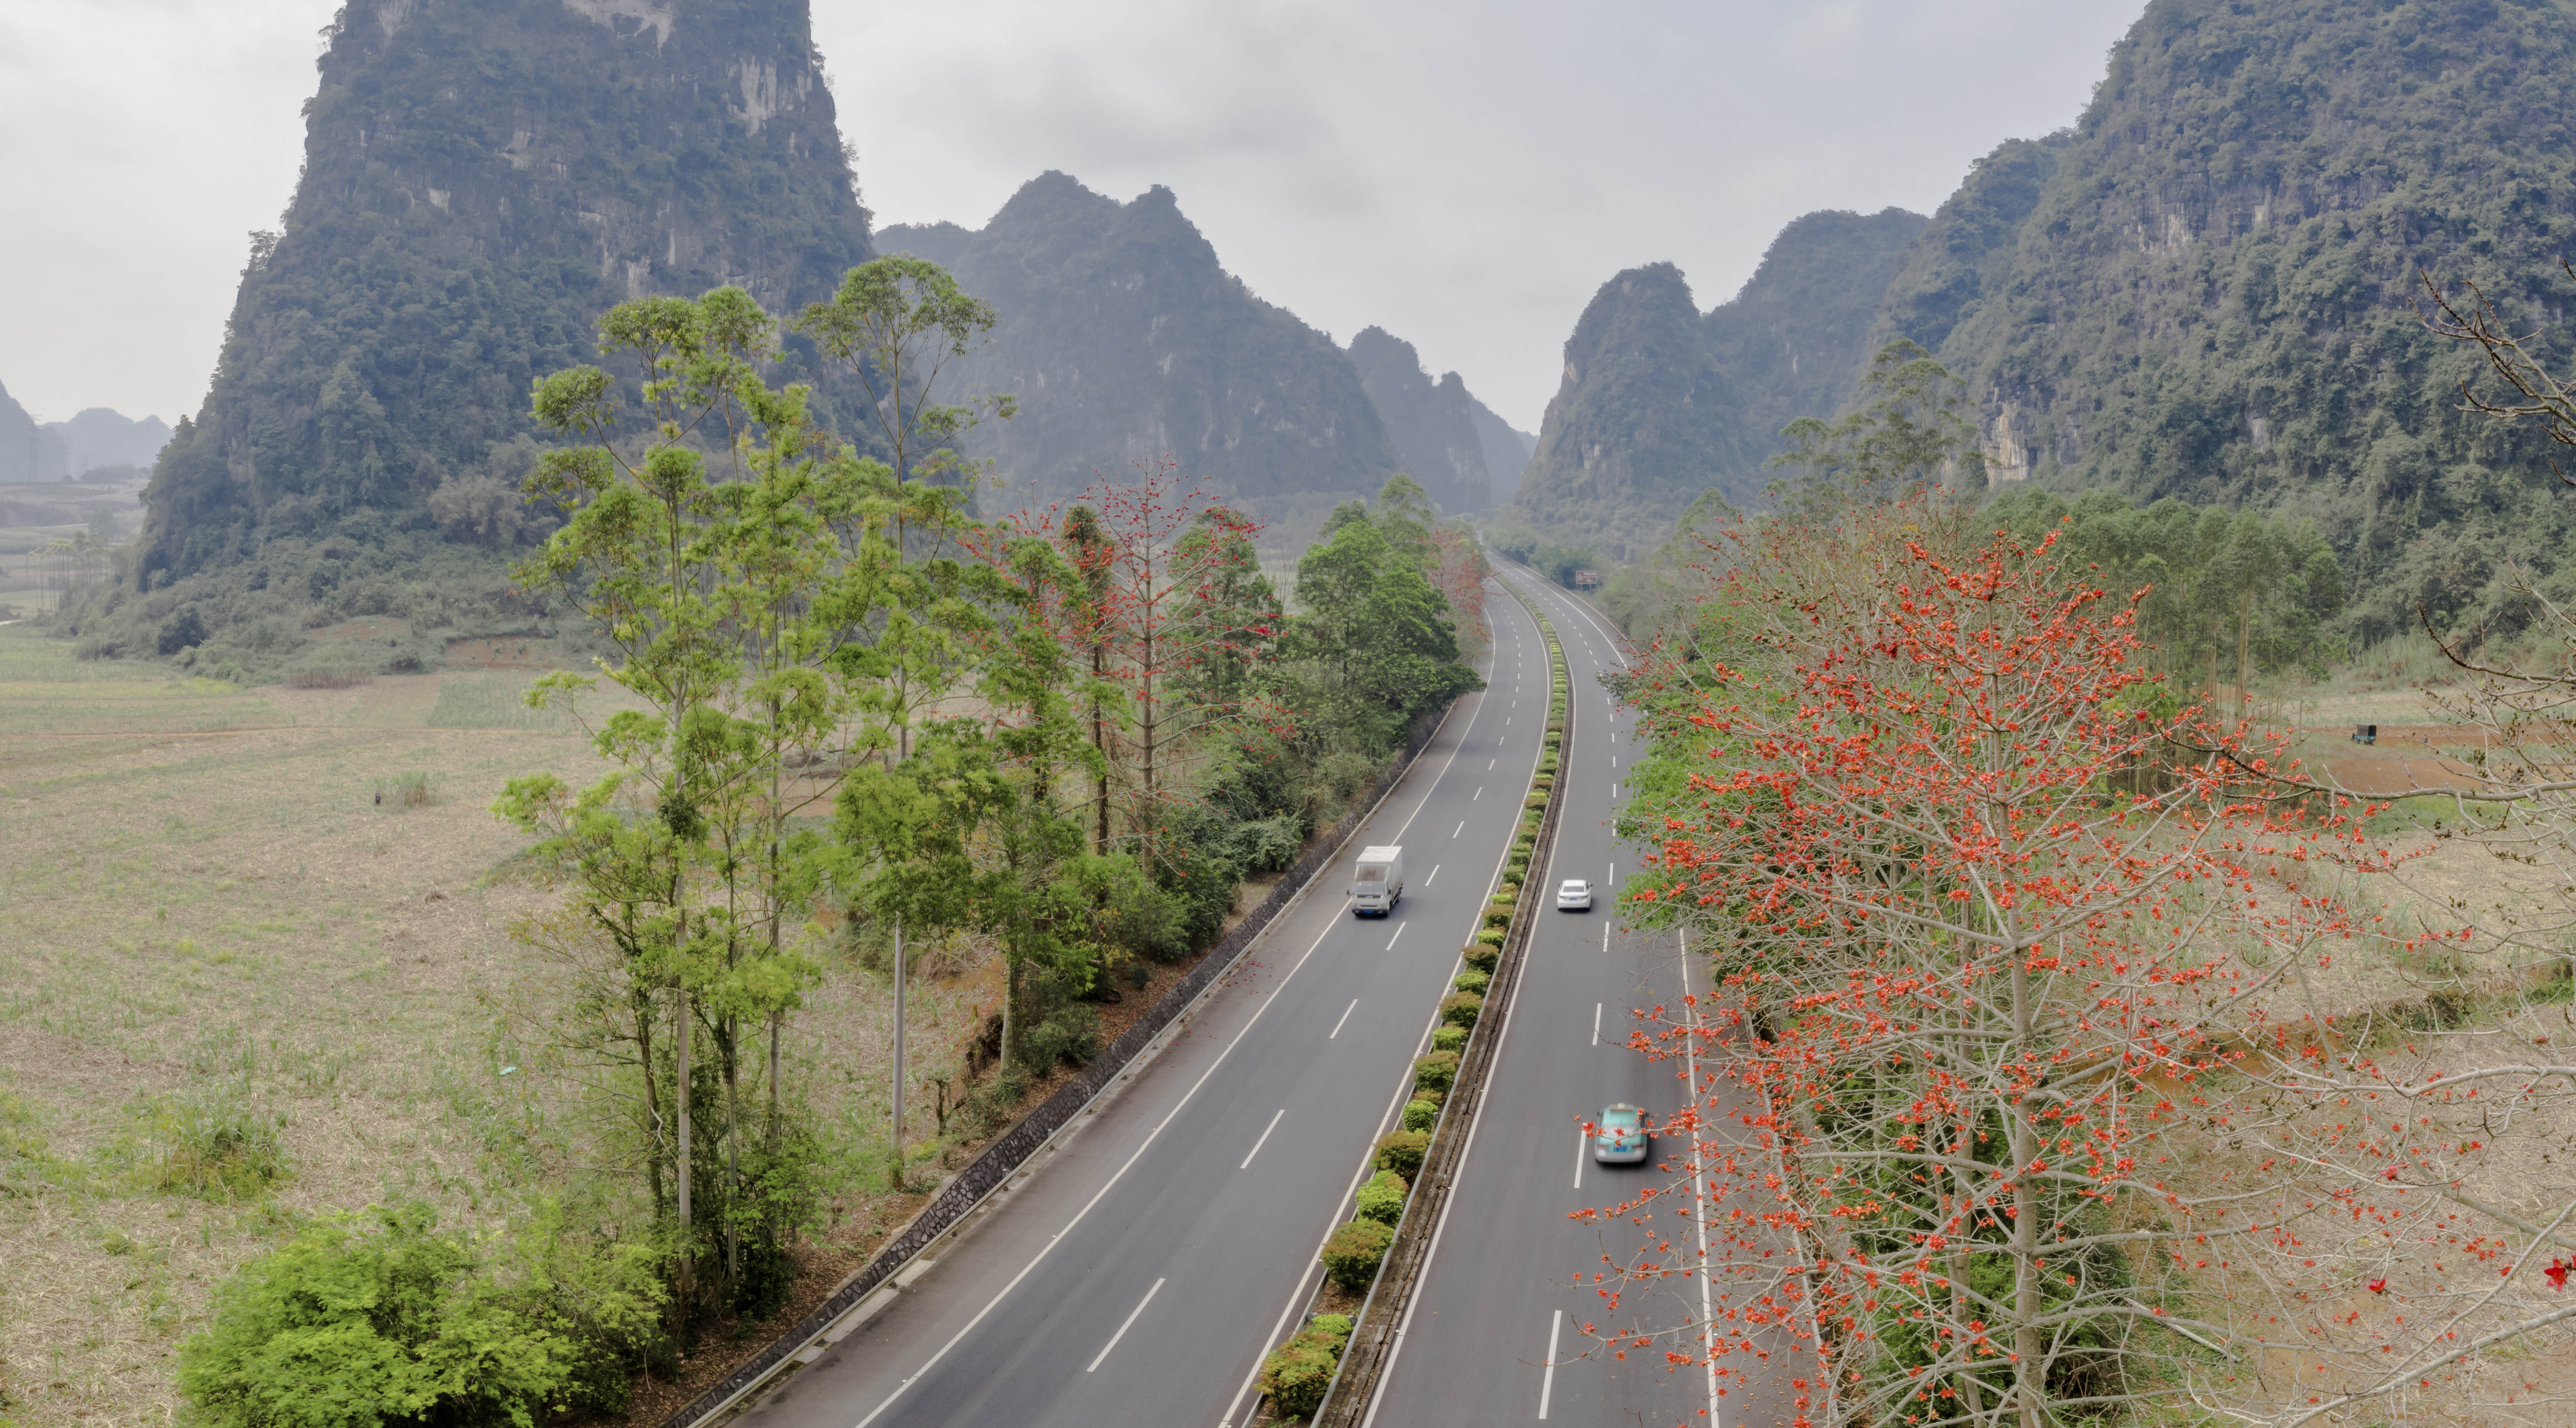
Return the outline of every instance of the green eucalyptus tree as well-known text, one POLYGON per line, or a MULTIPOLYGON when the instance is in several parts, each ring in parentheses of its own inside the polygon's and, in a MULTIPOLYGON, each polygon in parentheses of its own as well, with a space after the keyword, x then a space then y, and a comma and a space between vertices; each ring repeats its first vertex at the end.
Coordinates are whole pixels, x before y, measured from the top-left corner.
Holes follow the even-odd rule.
POLYGON ((530 489, 563 507, 566 522, 519 574, 590 616, 617 652, 602 673, 643 707, 617 709, 592 725, 584 701, 599 681, 564 673, 537 682, 531 702, 571 708, 617 771, 577 792, 550 774, 512 780, 498 807, 572 868, 579 915, 621 951, 649 1134, 644 1166, 657 1212, 670 1214, 683 1242, 682 1274, 702 1247, 720 1250, 729 1295, 774 1289, 809 1154, 787 1113, 779 1043, 785 1017, 817 973, 792 936, 841 869, 843 847, 796 822, 829 805, 845 768, 887 755, 923 699, 952 687, 983 617, 989 573, 954 554, 955 536, 973 523, 958 489, 900 481, 886 462, 859 455, 809 422, 802 388, 769 389, 758 366, 776 352, 777 324, 744 293, 726 287, 696 300, 653 298, 622 304, 601 321, 603 351, 638 361, 645 430, 637 431, 618 383, 597 366, 567 369, 537 383, 536 418, 577 441, 544 455, 530 489), (757 1058, 767 1121, 755 1144, 747 1139, 742 1079, 757 1058), (712 1126, 700 1107, 707 1093, 722 1098, 712 1126), (697 1203, 710 1192, 718 1202, 711 1226, 697 1203), (701 1039, 716 1053, 711 1071, 696 1060, 701 1039))
MULTIPOLYGON (((852 373, 870 397, 869 412, 891 459, 897 486, 920 480, 952 484, 971 496, 978 472, 952 445, 988 415, 1008 421, 1017 409, 1014 396, 989 394, 959 404, 936 401, 938 380, 946 365, 987 339, 1000 318, 991 305, 966 294, 939 264, 907 256, 886 256, 850 269, 830 300, 809 305, 791 324, 852 373)), ((918 658, 898 661, 883 688, 897 708, 895 757, 909 756, 912 716, 953 687, 936 665, 918 658)), ((891 1135, 900 1164, 905 1078, 904 1026, 907 983, 903 921, 898 915, 893 924, 894 1043, 891 1135)), ((947 553, 940 531, 914 532, 898 519, 892 531, 898 555, 916 535, 927 534, 930 552, 947 553)))

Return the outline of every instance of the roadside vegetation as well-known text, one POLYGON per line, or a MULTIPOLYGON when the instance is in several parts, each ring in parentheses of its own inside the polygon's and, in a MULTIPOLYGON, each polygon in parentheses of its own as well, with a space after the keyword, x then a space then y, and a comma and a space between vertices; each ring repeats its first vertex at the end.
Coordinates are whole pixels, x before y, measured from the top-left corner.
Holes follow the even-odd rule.
MULTIPOLYGON (((248 668, 174 656, 147 667, 60 639, 8 639, 33 676, 8 774, 24 798, 74 799, 134 764, 205 782, 212 817, 266 847, 206 862, 221 897, 154 890, 110 976, 65 954, 108 889, 62 872, 111 855, 113 820, 21 834, 20 872, 57 881, 0 1025, 37 1035, 4 1064, 96 1045, 159 1065, 170 1020, 208 1028, 204 1047, 123 1112, 100 1117, 87 1082, 5 1079, 10 1257, 71 1232, 101 1264, 142 1255, 150 1313, 64 1299, 97 1272, 11 1286, 1 1381, 18 1402, 125 1412, 181 1392, 207 1422, 262 1422, 332 1386, 359 1422, 639 1413, 759 1342, 758 1325, 861 1258, 972 1147, 1097 1048, 1124 998, 1151 993, 1221 934, 1246 882, 1272 877, 1375 776, 1413 718, 1478 685, 1464 657, 1484 639, 1478 548, 1405 478, 1332 512, 1283 593, 1259 570, 1256 527, 1167 466, 1148 466, 1059 510, 986 520, 967 500, 976 475, 946 452, 966 421, 999 419, 1007 401, 881 390, 882 461, 815 430, 796 390, 762 380, 780 322, 727 291, 624 305, 603 321, 604 349, 635 381, 575 368, 539 384, 538 415, 561 434, 534 480, 556 509, 510 588, 555 623, 470 641, 478 669, 406 675, 386 659, 248 668), (314 949, 320 892, 307 834, 360 841, 369 887, 400 914, 344 951, 314 949), (164 961, 215 973, 127 1008, 120 991, 164 961), (35 1332, 32 1315, 130 1338, 130 1355, 35 1332), (356 1041, 301 984, 317 975, 348 989, 356 1041), (410 1141, 352 1134, 396 1098, 410 1141), (349 1317, 328 1307, 386 1293, 401 1311, 349 1317), (598 675, 547 672, 583 650, 604 657, 598 675), (253 876, 269 931, 241 930, 253 876), (172 751, 174 727, 229 741, 172 751), (127 731, 126 743, 33 737, 127 731)), ((861 383, 975 341, 991 317, 928 263, 883 260, 793 321, 861 383)))
POLYGON ((2454 688, 2489 734, 2467 798, 2380 803, 2344 791, 2246 696, 2257 674, 2323 660, 2339 587, 2313 537, 2250 517, 2023 494, 1980 508, 1942 484, 1970 455, 1948 375, 1919 354, 1877 368, 1876 403, 1790 443, 1804 477, 1778 487, 1779 517, 1704 509, 1625 595, 1649 656, 1625 692, 1643 711, 1646 743, 1621 826, 1656 852, 1625 892, 1633 920, 1685 931, 1719 991, 1635 1039, 1647 1055, 1700 1058, 1696 1105, 1664 1127, 1665 1186, 1582 1214, 1602 1227, 1606 1299, 1586 1328, 1600 1351, 1710 1357, 1741 1392, 1757 1364, 1796 1363, 1794 1412, 1821 1422, 2146 1423, 2218 1415, 2278 1424, 2526 1413, 2566 1395, 2567 1279, 2576 1262, 2576 1186, 2544 1166, 2576 1144, 2576 1069, 2562 1053, 2569 947, 2550 870, 2472 899, 2453 891, 2466 837, 2519 864, 2553 862, 2565 836, 2556 674, 2496 669, 2454 688), (1714 1311, 1688 1324, 1643 1321, 1630 1291, 1705 1273, 1714 1311), (1682 1227, 1650 1228, 1679 1214, 1711 1226, 1705 1258, 1682 1227))

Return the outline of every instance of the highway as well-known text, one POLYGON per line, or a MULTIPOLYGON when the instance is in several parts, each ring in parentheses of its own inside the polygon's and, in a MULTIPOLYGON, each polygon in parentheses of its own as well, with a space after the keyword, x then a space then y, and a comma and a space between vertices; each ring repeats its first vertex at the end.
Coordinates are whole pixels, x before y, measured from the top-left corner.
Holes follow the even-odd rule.
MULTIPOLYGON (((1169 1048, 1104 1101, 974 1232, 946 1250, 882 1311, 760 1401, 742 1420, 766 1428, 893 1428, 897 1425, 1244 1425, 1259 1357, 1308 1301, 1322 1238, 1348 1211, 1375 1139, 1394 1124, 1411 1059, 1427 1048, 1436 1008, 1496 878, 1539 752, 1549 699, 1544 644, 1520 603, 1489 589, 1495 643, 1485 692, 1463 698, 1405 778, 1346 849, 1400 842, 1409 881, 1395 917, 1360 921, 1344 911, 1347 869, 1329 870, 1272 926, 1169 1048)), ((1550 1120, 1552 1166, 1571 1166, 1571 1121, 1550 1120)), ((1470 1421, 1447 1413, 1388 1422, 1470 1421)))
MULTIPOLYGON (((1766 1421, 1731 1378, 1721 1387, 1704 1366, 1668 1367, 1660 1344, 1612 1359, 1579 1333, 1582 1323, 1672 1326, 1703 1317, 1700 1280, 1625 1298, 1614 1319, 1594 1289, 1573 1282, 1631 1254, 1642 1235, 1623 1219, 1599 1229, 1568 1220, 1569 1211, 1610 1205, 1670 1178, 1652 1163, 1615 1167, 1591 1162, 1579 1125, 1615 1101, 1641 1105, 1659 1125, 1687 1096, 1681 1061, 1653 1061, 1625 1046, 1637 1024, 1631 1011, 1663 1005, 1678 1013, 1701 968, 1690 965, 1674 935, 1622 932, 1614 899, 1621 875, 1637 868, 1638 849, 1616 843, 1611 828, 1623 767, 1634 760, 1633 719, 1606 692, 1598 676, 1625 664, 1617 631, 1588 607, 1516 566, 1500 567, 1546 610, 1568 658, 1571 720, 1558 784, 1564 800, 1549 873, 1533 893, 1580 876, 1602 891, 1591 913, 1547 913, 1531 943, 1469 1146, 1388 1369, 1364 1421, 1373 1428, 1429 1423, 1702 1424, 1766 1421)), ((1692 1227, 1666 1213, 1650 1223, 1675 1241, 1692 1227)))

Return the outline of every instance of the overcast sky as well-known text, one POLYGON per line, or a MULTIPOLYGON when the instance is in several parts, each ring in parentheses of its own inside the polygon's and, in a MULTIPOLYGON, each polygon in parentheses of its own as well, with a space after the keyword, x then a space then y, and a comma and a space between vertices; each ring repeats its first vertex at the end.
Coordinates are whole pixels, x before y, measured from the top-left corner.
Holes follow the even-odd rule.
MULTIPOLYGON (((1454 368, 1507 419, 1533 431, 1557 384, 1562 342, 1594 289, 1620 268, 1669 258, 1686 272, 1704 309, 1734 293, 1784 222, 1812 209, 1935 208, 1976 157, 2007 137, 2037 135, 2072 122, 2142 0, 1760 0, 1590 4, 1403 0, 815 0, 815 25, 868 202, 881 223, 953 220, 977 227, 1027 178, 1054 167, 1122 200, 1162 182, 1252 289, 1341 339, 1374 322, 1416 343, 1433 373, 1454 368)), ((0 327, 0 382, 42 421, 96 405, 173 420, 201 402, 251 230, 274 226, 294 183, 319 31, 338 7, 332 0, 0 0, 0 266, 22 283, 0 327)))

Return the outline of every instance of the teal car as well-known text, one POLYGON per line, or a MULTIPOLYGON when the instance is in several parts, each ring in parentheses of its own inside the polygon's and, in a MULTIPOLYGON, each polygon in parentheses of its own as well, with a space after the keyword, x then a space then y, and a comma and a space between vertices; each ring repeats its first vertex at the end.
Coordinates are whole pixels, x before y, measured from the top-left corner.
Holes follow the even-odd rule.
POLYGON ((1600 1163, 1636 1163, 1646 1160, 1650 1152, 1651 1137, 1643 1109, 1633 1105, 1617 1103, 1605 1108, 1596 1124, 1593 1140, 1593 1158, 1600 1163))

